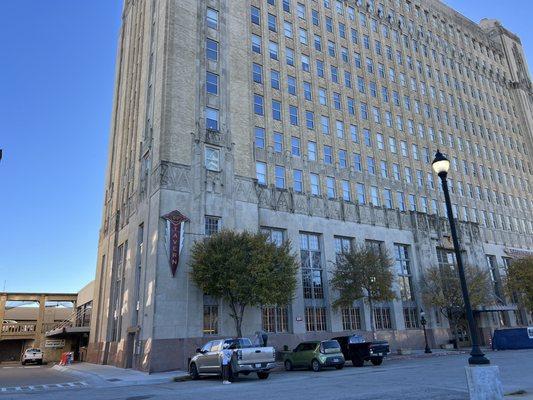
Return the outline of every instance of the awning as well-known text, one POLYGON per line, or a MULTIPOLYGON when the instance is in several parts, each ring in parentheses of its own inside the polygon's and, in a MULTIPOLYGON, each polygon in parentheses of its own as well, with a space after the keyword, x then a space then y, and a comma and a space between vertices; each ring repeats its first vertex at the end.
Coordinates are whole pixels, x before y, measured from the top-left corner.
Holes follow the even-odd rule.
POLYGON ((517 306, 513 304, 514 305, 498 305, 484 306, 479 309, 475 310, 475 312, 490 312, 509 311, 513 311, 518 310, 517 306))
POLYGON ((79 336, 85 334, 89 334, 91 327, 85 326, 83 327, 62 327, 46 332, 45 336, 48 337, 59 338, 63 338, 75 336, 79 336))

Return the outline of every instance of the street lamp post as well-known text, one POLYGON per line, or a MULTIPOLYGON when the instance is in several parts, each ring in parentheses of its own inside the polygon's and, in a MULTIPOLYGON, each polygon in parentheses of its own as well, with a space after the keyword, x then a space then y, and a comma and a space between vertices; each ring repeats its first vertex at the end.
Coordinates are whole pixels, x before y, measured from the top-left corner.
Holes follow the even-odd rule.
POLYGON ((432 353, 432 352, 428 344, 426 328, 426 324, 427 322, 425 318, 425 313, 422 309, 420 313, 420 322, 423 328, 425 343, 425 353, 432 353))
POLYGON ((441 179, 445 200, 447 212, 455 253, 463 298, 464 299, 466 315, 469 327, 472 344, 471 356, 468 361, 470 365, 478 365, 489 364, 490 362, 484 355, 479 346, 478 336, 476 323, 473 314, 470 301, 458 239, 456 230, 451 202, 447 182, 447 174, 450 166, 450 162, 438 149, 432 164, 433 169, 441 179))

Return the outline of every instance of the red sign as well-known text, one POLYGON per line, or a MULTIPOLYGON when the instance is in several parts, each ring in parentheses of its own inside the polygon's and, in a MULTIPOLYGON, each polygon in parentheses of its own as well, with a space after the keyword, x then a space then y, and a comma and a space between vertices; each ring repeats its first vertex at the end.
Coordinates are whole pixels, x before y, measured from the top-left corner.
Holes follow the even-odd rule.
POLYGON ((170 224, 170 243, 169 260, 171 272, 173 277, 174 277, 178 267, 180 253, 183 246, 184 223, 190 220, 177 210, 163 216, 170 224))

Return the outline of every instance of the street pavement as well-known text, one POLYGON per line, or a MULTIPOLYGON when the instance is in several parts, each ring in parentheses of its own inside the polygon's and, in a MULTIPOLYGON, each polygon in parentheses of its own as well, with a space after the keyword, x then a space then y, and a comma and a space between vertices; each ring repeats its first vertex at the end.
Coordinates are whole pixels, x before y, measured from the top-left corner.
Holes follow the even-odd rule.
MULTIPOLYGON (((79 388, 42 390, 38 392, 0 394, 0 400, 39 399, 45 400, 74 398, 78 400, 147 400, 151 399, 210 400, 222 400, 249 399, 260 400, 288 398, 292 400, 307 400, 311 398, 345 400, 408 399, 463 400, 468 399, 465 371, 468 355, 463 354, 386 360, 382 366, 375 367, 368 365, 363 368, 353 368, 349 362, 343 370, 326 370, 316 373, 309 371, 274 371, 268 380, 258 380, 254 374, 240 379, 231 385, 222 385, 219 378, 206 378, 196 381, 186 381, 159 384, 115 387, 95 387, 79 388)), ((510 399, 533 399, 533 350, 521 350, 519 351, 489 352, 488 355, 493 365, 499 365, 505 394, 524 390, 526 395, 505 396, 510 399)), ((17 382, 24 376, 31 377, 37 369, 18 369, 17 382)), ((0 368, 0 382, 7 382, 3 377, 4 370, 0 368)), ((64 373, 52 370, 54 379, 59 379, 54 373, 64 373)), ((39 371, 50 373, 50 368, 39 371)))

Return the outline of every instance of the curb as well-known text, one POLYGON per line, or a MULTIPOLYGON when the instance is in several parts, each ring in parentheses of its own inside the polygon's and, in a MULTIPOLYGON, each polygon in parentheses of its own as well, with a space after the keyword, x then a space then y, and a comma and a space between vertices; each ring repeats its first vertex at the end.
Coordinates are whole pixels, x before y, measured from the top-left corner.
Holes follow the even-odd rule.
POLYGON ((173 382, 176 377, 181 377, 180 375, 176 375, 158 378, 130 380, 118 378, 117 377, 118 381, 110 381, 99 374, 94 372, 86 371, 82 371, 70 368, 63 366, 56 365, 52 367, 52 368, 58 371, 67 373, 75 375, 86 378, 89 376, 95 381, 89 383, 102 387, 117 387, 128 386, 149 385, 173 382))

